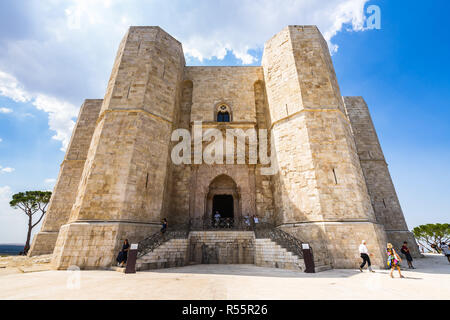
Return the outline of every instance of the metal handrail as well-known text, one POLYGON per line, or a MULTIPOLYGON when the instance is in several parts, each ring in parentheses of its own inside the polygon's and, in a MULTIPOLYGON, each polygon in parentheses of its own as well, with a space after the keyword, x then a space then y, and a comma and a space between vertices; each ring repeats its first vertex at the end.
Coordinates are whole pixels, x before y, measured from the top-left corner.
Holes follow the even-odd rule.
POLYGON ((241 218, 237 219, 227 218, 222 218, 218 219, 210 218, 205 219, 199 218, 194 218, 183 224, 170 225, 164 234, 157 232, 153 234, 149 237, 139 242, 138 251, 138 258, 139 258, 154 250, 166 242, 172 239, 187 239, 190 231, 254 231, 256 239, 270 239, 285 249, 303 259, 303 249, 302 245, 306 243, 277 227, 267 222, 256 223, 250 218, 241 218))
POLYGON ((234 231, 238 230, 243 231, 253 231, 253 226, 250 218, 204 218, 192 218, 189 223, 189 227, 190 231, 234 231))
MULTIPOLYGON (((269 223, 262 222, 262 223, 255 224, 254 231, 257 239, 270 239, 275 242, 279 245, 297 256, 302 259, 303 257, 303 244, 307 244, 306 243, 290 234, 275 226, 269 223)), ((310 247, 311 251, 313 249, 310 247)))
POLYGON ((157 232, 146 238, 138 243, 138 253, 137 257, 139 258, 154 250, 166 242, 173 239, 187 239, 189 232, 189 223, 184 223, 186 224, 181 224, 175 225, 168 227, 165 233, 161 233, 161 231, 157 232))

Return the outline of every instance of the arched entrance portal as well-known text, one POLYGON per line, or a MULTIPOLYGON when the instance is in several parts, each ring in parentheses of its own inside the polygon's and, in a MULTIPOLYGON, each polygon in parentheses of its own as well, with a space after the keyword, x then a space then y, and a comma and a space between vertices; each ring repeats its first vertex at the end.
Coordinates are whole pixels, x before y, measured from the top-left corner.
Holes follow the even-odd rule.
POLYGON ((212 212, 215 214, 217 211, 221 216, 221 218, 234 218, 234 200, 232 195, 215 195, 213 198, 213 208, 212 212))
POLYGON ((209 187, 209 191, 206 200, 206 207, 205 218, 209 219, 213 217, 215 212, 218 211, 222 218, 228 218, 235 219, 240 217, 240 199, 238 189, 236 184, 232 178, 226 175, 220 175, 214 179, 211 183, 209 187))

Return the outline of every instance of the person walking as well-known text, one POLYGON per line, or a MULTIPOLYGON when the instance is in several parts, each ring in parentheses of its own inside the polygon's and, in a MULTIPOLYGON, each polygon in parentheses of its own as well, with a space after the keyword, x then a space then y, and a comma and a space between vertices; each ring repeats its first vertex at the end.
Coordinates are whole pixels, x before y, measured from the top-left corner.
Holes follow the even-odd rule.
POLYGON ((387 243, 387 252, 388 258, 387 262, 388 266, 391 269, 390 274, 391 278, 394 278, 393 273, 395 269, 397 269, 401 278, 405 277, 401 274, 400 263, 402 261, 393 247, 391 243, 387 243))
POLYGON ((359 268, 362 273, 363 271, 363 269, 367 262, 368 266, 368 269, 372 272, 374 273, 376 271, 372 270, 370 256, 373 256, 373 254, 370 254, 366 245, 366 241, 364 239, 359 247, 359 251, 360 255, 363 260, 363 261, 359 268))
POLYGON ((410 269, 415 269, 412 263, 413 259, 411 255, 410 250, 409 250, 407 241, 405 241, 401 249, 401 253, 403 253, 405 255, 408 265, 410 269))
POLYGON ((442 252, 442 254, 446 256, 448 260, 449 264, 450 262, 450 250, 448 244, 447 244, 444 242, 442 242, 440 248, 442 252))

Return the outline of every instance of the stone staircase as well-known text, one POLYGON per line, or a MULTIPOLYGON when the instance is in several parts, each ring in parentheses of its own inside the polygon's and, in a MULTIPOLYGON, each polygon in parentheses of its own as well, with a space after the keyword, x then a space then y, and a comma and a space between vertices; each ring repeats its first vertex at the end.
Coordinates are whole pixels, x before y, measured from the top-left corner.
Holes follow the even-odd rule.
POLYGON ((255 244, 255 265, 263 267, 279 268, 284 269, 300 271, 304 271, 305 267, 304 260, 300 258, 296 255, 282 247, 273 241, 269 239, 256 239, 255 244))
POLYGON ((189 239, 171 239, 147 254, 137 259, 136 270, 138 271, 167 268, 178 267, 184 266, 188 264, 188 257, 189 239))
POLYGON ((304 271, 305 267, 303 259, 282 247, 270 239, 256 239, 254 232, 250 231, 194 231, 189 233, 187 239, 172 239, 137 259, 136 270, 139 271, 186 266, 190 264, 254 264, 258 266, 277 268, 300 271, 304 271))

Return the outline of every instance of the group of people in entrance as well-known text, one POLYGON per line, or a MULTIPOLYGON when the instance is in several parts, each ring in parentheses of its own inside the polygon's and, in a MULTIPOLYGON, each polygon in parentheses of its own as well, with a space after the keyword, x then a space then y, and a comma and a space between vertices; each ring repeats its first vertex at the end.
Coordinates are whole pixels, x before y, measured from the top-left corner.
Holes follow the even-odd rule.
MULTIPOLYGON (((396 251, 391 243, 388 243, 386 248, 387 260, 387 265, 390 270, 390 277, 395 278, 393 274, 395 270, 399 270, 398 271, 400 278, 405 278, 401 273, 400 264, 402 260, 398 253, 396 251)), ((362 273, 367 262, 369 272, 375 272, 371 266, 370 256, 374 255, 369 252, 364 239, 359 247, 359 252, 361 257, 363 261, 359 268, 362 273)), ((415 269, 412 263, 413 259, 411 255, 410 251, 408 247, 408 243, 405 241, 402 246, 400 251, 406 258, 408 265, 410 269, 415 269)))
MULTIPOLYGON (((220 211, 215 211, 213 218, 212 224, 214 228, 232 228, 236 226, 236 221, 230 217, 228 217, 222 218, 222 215, 218 212, 220 211)), ((249 230, 253 227, 254 228, 260 223, 259 219, 257 215, 255 215, 251 217, 247 216, 244 216, 243 219, 244 227, 249 230)))

